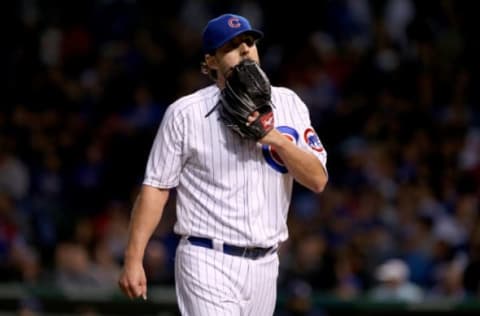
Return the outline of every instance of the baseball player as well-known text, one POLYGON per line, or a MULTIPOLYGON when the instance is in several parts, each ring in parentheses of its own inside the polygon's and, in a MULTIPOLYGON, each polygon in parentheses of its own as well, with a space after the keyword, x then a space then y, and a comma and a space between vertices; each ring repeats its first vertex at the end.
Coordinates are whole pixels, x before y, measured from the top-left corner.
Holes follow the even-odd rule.
MULTIPOLYGON (((234 67, 247 60, 260 63, 256 43, 264 33, 252 28, 247 18, 232 14, 225 14, 209 21, 203 32, 204 70, 216 83, 177 100, 167 109, 153 143, 146 167, 143 184, 133 208, 123 269, 119 281, 120 288, 130 298, 147 297, 147 282, 142 263, 144 252, 149 239, 160 220, 171 189, 176 188, 176 204, 177 220, 173 230, 181 236, 175 259, 175 278, 178 303, 182 315, 218 316, 231 315, 270 315, 274 313, 279 260, 276 250, 288 236, 286 221, 294 180, 318 194, 322 192, 327 182, 326 160, 327 153, 311 124, 307 107, 292 90, 281 87, 268 87, 269 114, 262 116, 260 138, 244 138, 220 117, 218 105, 223 99, 228 76, 234 67)), ((259 110, 251 113, 245 126, 254 125, 263 113, 259 110)))

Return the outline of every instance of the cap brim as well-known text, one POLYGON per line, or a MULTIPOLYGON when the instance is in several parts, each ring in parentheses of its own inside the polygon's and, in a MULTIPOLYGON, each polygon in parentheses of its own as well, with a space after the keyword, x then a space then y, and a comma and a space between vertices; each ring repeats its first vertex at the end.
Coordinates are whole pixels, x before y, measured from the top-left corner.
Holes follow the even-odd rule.
POLYGON ((253 35, 256 39, 260 39, 263 38, 264 34, 263 32, 255 29, 251 29, 247 30, 241 30, 236 33, 230 34, 232 35, 228 37, 221 42, 215 47, 213 47, 208 51, 204 52, 207 54, 210 54, 226 44, 226 43, 230 41, 234 38, 242 34, 249 34, 253 35))

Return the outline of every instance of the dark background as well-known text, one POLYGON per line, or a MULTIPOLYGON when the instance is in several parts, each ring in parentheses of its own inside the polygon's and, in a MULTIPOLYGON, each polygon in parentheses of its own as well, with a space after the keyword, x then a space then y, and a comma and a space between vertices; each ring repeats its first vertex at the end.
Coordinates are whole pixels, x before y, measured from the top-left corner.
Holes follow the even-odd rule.
MULTIPOLYGON (((209 19, 226 12, 242 14, 266 34, 258 44, 262 63, 273 84, 289 87, 299 94, 311 110, 312 123, 328 152, 329 183, 324 193, 317 196, 296 185, 289 218, 290 238, 282 247, 279 294, 285 304, 278 315, 320 315, 323 309, 309 305, 317 294, 348 301, 361 299, 388 300, 396 297, 376 297, 374 289, 384 286, 376 277, 376 271, 387 260, 394 258, 404 261, 409 271, 404 286, 408 302, 448 301, 459 302, 479 298, 480 262, 479 198, 480 194, 480 131, 477 15, 472 1, 298 1, 282 4, 272 1, 84 1, 2 1, 0 10, 4 27, 0 55, 1 71, 0 154, 0 283, 54 289, 67 293, 92 290, 114 293, 125 244, 129 212, 142 179, 149 148, 166 107, 176 99, 212 82, 200 73, 202 29, 209 19)), ((172 200, 148 248, 145 261, 150 286, 171 286, 173 282, 172 266, 176 239, 170 230, 175 218, 172 200)), ((48 308, 48 304, 15 302, 36 311, 48 308)))

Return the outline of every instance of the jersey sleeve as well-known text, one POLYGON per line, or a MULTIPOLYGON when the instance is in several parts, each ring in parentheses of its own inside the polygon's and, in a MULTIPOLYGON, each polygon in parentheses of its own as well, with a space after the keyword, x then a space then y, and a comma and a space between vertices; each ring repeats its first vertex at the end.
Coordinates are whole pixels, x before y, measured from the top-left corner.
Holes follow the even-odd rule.
POLYGON ((146 166, 145 175, 143 183, 144 184, 160 188, 172 188, 177 186, 179 182, 180 173, 182 165, 183 153, 183 142, 185 138, 185 130, 184 121, 181 114, 174 107, 170 106, 165 113, 152 145, 146 166))
POLYGON ((320 138, 315 130, 312 125, 311 122, 309 110, 305 103, 302 101, 298 95, 294 93, 295 104, 296 114, 297 119, 295 123, 295 128, 299 133, 298 146, 303 149, 304 149, 313 154, 319 159, 323 166, 325 171, 328 176, 327 166, 327 152, 320 139, 320 138))

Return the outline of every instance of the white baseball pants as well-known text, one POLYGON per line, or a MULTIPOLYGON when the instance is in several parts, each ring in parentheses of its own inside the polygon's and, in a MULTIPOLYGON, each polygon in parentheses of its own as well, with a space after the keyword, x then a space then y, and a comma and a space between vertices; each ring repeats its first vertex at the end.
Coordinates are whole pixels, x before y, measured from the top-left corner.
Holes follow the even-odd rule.
POLYGON ((186 239, 182 237, 176 252, 175 267, 176 291, 180 311, 183 316, 269 316, 273 315, 276 303, 277 284, 279 261, 277 253, 270 254, 256 260, 225 254, 221 251, 190 244, 186 239))

